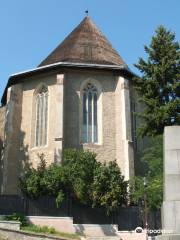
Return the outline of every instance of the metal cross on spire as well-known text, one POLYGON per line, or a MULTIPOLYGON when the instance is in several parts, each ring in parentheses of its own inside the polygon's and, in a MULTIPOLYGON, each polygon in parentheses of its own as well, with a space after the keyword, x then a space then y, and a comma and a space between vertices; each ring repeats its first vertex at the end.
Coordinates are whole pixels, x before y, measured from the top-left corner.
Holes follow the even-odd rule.
POLYGON ((89 13, 88 9, 85 11, 87 17, 89 14, 89 13))

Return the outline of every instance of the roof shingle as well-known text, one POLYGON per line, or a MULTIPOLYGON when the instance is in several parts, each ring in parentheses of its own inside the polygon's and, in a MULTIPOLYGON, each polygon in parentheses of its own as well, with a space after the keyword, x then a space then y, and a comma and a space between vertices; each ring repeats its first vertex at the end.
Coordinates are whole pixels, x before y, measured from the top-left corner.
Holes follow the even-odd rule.
POLYGON ((81 23, 68 35, 65 39, 46 59, 41 62, 39 66, 43 66, 59 62, 91 63, 102 64, 126 65, 122 59, 106 38, 89 17, 85 17, 81 23))

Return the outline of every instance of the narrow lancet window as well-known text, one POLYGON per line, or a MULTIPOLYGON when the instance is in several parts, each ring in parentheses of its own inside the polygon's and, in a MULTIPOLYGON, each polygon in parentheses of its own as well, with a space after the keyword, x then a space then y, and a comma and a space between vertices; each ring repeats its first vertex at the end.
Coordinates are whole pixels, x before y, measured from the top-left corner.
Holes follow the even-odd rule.
POLYGON ((45 146, 47 143, 47 130, 48 112, 48 91, 47 87, 43 86, 38 92, 36 96, 36 121, 35 142, 35 146, 39 147, 40 146, 45 146))
POLYGON ((97 94, 97 90, 95 86, 93 84, 89 83, 88 83, 83 90, 83 129, 82 134, 83 142, 86 143, 97 143, 98 141, 98 134, 97 115, 97 101, 98 97, 97 94))

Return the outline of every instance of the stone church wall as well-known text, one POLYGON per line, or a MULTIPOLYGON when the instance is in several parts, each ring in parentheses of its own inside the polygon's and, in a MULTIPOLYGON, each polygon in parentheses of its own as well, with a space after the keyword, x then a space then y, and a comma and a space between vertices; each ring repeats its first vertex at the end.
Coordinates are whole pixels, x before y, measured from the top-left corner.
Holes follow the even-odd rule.
POLYGON ((105 71, 100 72, 96 71, 92 72, 84 71, 71 71, 66 74, 65 80, 64 107, 65 111, 64 122, 64 148, 76 148, 90 150, 96 153, 98 161, 105 162, 116 160, 123 174, 127 180, 133 176, 134 172, 134 157, 131 132, 130 102, 129 87, 129 81, 121 77, 116 76, 111 72, 105 71), (101 141, 96 144, 87 144, 82 143, 80 133, 80 127, 79 123, 81 123, 80 114, 82 106, 81 104, 80 91, 82 84, 88 81, 95 81, 96 84, 100 85, 102 92, 101 100, 102 104, 102 128, 99 130, 102 137, 101 141))
POLYGON ((0 191, 1 193, 3 179, 3 175, 2 171, 3 161, 2 156, 3 158, 3 151, 2 153, 3 149, 4 135, 4 131, 5 117, 5 113, 6 107, 0 107, 0 191))
POLYGON ((4 153, 4 159, 3 166, 4 164, 3 179, 4 184, 3 193, 6 194, 14 194, 19 193, 18 184, 18 179, 26 167, 32 165, 36 167, 40 160, 38 154, 44 153, 47 164, 54 162, 54 151, 55 147, 54 138, 56 131, 56 114, 53 107, 57 104, 56 87, 56 75, 50 75, 46 74, 46 76, 42 75, 34 78, 28 78, 23 80, 21 84, 17 84, 12 86, 8 91, 7 104, 8 113, 6 117, 6 147, 4 153), (34 146, 34 128, 35 130, 33 110, 37 109, 33 101, 34 99, 34 94, 36 90, 41 84, 45 84, 48 86, 49 94, 49 101, 48 138, 48 142, 47 146, 38 148, 34 146))
POLYGON ((9 114, 6 120, 7 131, 6 131, 8 143, 6 150, 6 157, 5 180, 7 188, 4 193, 16 194, 18 191, 17 187, 18 183, 18 178, 26 167, 30 165, 37 166, 40 161, 38 154, 44 153, 46 161, 48 165, 56 161, 57 153, 57 146, 62 145, 63 148, 74 148, 90 150, 97 154, 97 160, 103 162, 115 160, 115 158, 127 180, 133 171, 133 152, 131 148, 130 120, 129 116, 130 112, 129 103, 129 93, 127 81, 120 77, 114 76, 113 72, 104 71, 67 70, 64 75, 57 72, 52 72, 48 74, 41 74, 23 79, 22 83, 14 85, 12 87, 7 105, 10 109, 9 114), (102 125, 100 131, 101 141, 97 144, 82 144, 80 134, 80 119, 81 105, 80 90, 84 81, 90 80, 96 81, 101 89, 101 108, 102 125), (48 142, 46 146, 40 147, 35 147, 35 113, 36 109, 35 98, 35 92, 41 85, 46 85, 49 91, 48 108, 48 142), (59 126, 61 123, 63 127, 63 134, 61 137, 61 132, 59 126), (61 94, 64 88, 64 95, 61 94))
MULTIPOLYGON (((0 141, 3 141, 4 137, 4 131, 5 117, 5 113, 6 107, 4 106, 5 107, 0 107, 0 141)), ((1 143, 0 146, 2 146, 1 143)))
POLYGON ((57 75, 51 74, 52 75, 45 74, 47 75, 41 75, 34 78, 27 78, 23 85, 22 108, 22 121, 21 125, 22 143, 21 148, 22 150, 20 154, 21 161, 23 161, 23 169, 27 165, 32 165, 35 167, 37 166, 40 160, 38 155, 44 153, 47 164, 54 162, 54 157, 55 141, 54 141, 56 134, 56 120, 57 118, 55 108, 57 104, 57 88, 56 90, 57 75), (44 83, 48 88, 49 93, 48 116, 48 141, 47 146, 41 147, 35 147, 35 113, 36 107, 34 99, 35 95, 35 91, 44 83))
POLYGON ((97 155, 97 159, 102 162, 106 162, 111 161, 116 159, 116 141, 115 136, 116 132, 115 125, 115 95, 116 81, 115 77, 111 74, 107 72, 100 72, 72 72, 72 71, 66 74, 65 83, 65 107, 64 144, 64 148, 76 148, 89 150, 94 151, 97 155), (98 144, 85 144, 81 143, 80 130, 79 124, 80 120, 80 89, 83 82, 88 79, 97 81, 101 85, 102 91, 102 142, 98 144))
POLYGON ((19 161, 20 143, 21 135, 20 128, 22 116, 21 114, 22 104, 22 84, 17 84, 12 86, 8 89, 7 96, 6 112, 5 127, 5 139, 4 143, 5 145, 3 153, 3 193, 16 193, 17 189, 18 182, 18 178, 20 171, 20 161, 19 161))

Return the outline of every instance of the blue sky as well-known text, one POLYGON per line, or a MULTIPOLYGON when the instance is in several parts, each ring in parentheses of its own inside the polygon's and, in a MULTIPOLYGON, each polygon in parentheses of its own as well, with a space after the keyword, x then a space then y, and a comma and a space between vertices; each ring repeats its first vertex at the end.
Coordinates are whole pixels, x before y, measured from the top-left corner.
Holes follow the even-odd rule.
POLYGON ((31 0, 27 1, 23 0, 0 0, 0 54, 1 58, 0 65, 0 97, 2 94, 9 76, 14 73, 36 67, 79 23, 85 16, 85 10, 89 9, 89 14, 119 53, 132 70, 138 73, 132 65, 137 62, 139 56, 144 57, 143 45, 149 43, 156 27, 161 24, 165 25, 169 29, 176 33, 176 38, 179 42, 180 36, 180 0, 89 0, 31 0))

